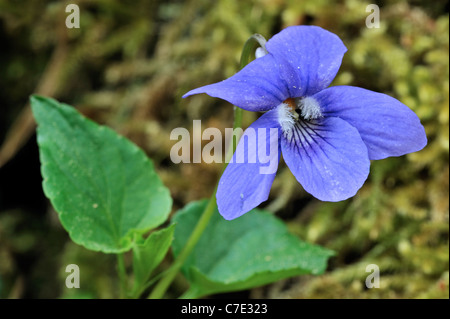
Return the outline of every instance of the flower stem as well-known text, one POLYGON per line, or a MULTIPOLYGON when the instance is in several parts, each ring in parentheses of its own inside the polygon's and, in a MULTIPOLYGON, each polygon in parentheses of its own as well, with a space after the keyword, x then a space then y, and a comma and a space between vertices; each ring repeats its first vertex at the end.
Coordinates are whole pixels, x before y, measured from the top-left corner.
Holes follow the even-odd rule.
MULTIPOLYGON (((199 240, 217 207, 216 202, 217 183, 205 209, 190 236, 186 244, 171 266, 167 271, 164 276, 155 287, 149 296, 150 299, 157 299, 162 298, 187 258, 199 240)), ((251 54, 255 49, 258 44, 267 52, 265 48, 266 39, 258 34, 254 34, 245 43, 241 54, 240 65, 240 69, 244 68, 250 61, 251 54)), ((242 125, 243 110, 234 106, 234 120, 233 129, 240 128, 242 125)), ((236 137, 237 140, 232 142, 227 153, 227 159, 229 159, 236 149, 239 137, 236 137)), ((225 170, 228 161, 226 161, 223 170, 225 170)))
POLYGON ((244 45, 243 50, 241 54, 240 65, 240 69, 243 69, 249 62, 251 55, 252 52, 255 52, 255 50, 258 45, 263 49, 266 54, 268 53, 265 46, 266 42, 265 38, 262 35, 258 34, 254 34, 248 39, 244 45))
POLYGON ((175 261, 164 277, 158 283, 148 298, 152 299, 158 299, 162 297, 169 286, 172 282, 179 270, 197 243, 206 227, 216 208, 216 201, 215 197, 217 185, 209 201, 207 206, 202 214, 186 244, 183 249, 177 257, 175 261))
POLYGON ((124 255, 123 253, 119 253, 118 255, 117 253, 117 260, 118 272, 120 283, 120 298, 122 299, 126 297, 127 291, 127 279, 125 265, 124 259, 124 255))

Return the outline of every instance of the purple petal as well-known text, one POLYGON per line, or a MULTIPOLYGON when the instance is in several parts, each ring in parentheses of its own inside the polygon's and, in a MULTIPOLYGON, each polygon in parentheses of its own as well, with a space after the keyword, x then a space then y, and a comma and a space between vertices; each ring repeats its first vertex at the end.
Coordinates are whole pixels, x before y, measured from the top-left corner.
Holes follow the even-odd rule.
POLYGON ((268 198, 271 186, 275 177, 280 156, 279 135, 280 130, 276 115, 276 111, 274 110, 264 114, 245 131, 231 160, 224 172, 219 182, 216 196, 219 213, 226 219, 229 220, 239 217, 257 206, 268 198))
POLYGON ((283 132, 281 139, 281 144, 284 160, 296 178, 306 191, 322 201, 341 201, 353 196, 363 184, 369 173, 370 162, 368 158, 367 149, 357 130, 342 119, 330 117, 309 122, 299 121, 287 138, 283 132))
POLYGON ((287 89, 281 78, 278 66, 272 55, 268 54, 253 61, 235 75, 223 81, 217 83, 204 86, 190 91, 183 96, 183 98, 196 94, 205 93, 211 96, 223 99, 243 109, 250 111, 266 111, 275 107, 289 97, 287 89))
POLYGON ((338 86, 325 89, 314 96, 321 106, 324 116, 330 116, 342 118, 356 128, 359 132, 369 151, 369 158, 372 160, 382 159, 391 156, 400 156, 412 152, 419 151, 427 144, 427 140, 424 128, 416 114, 399 101, 387 95, 371 91, 356 87, 346 86, 338 86))
POLYGON ((293 26, 285 29, 270 39, 266 44, 266 49, 273 55, 280 66, 282 76, 288 88, 290 97, 296 97, 309 96, 314 94, 329 86, 339 69, 344 54, 347 50, 345 46, 338 36, 317 26, 293 26))

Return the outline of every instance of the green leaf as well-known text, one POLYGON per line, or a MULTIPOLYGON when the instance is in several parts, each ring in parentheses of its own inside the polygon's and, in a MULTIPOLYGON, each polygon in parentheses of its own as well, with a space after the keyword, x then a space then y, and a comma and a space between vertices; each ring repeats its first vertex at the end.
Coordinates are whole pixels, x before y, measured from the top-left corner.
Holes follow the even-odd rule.
POLYGON ((171 208, 172 202, 169 192, 156 174, 152 163, 138 147, 109 128, 97 124, 81 115, 72 107, 44 97, 31 96, 32 111, 38 124, 37 138, 39 147, 44 191, 58 213, 62 224, 74 242, 92 250, 108 253, 119 253, 129 250, 132 246, 135 233, 141 234, 162 224, 167 218, 171 208))
MULTIPOLYGON (((321 274, 326 268, 328 258, 335 253, 322 247, 304 242, 288 232, 284 223, 269 213, 258 209, 254 210, 232 221, 227 221, 216 211, 201 238, 181 269, 192 286, 184 296, 194 298, 215 293, 242 290, 266 284, 286 278, 304 274, 321 274)), ((173 221, 177 223, 174 241, 172 245, 174 255, 178 254, 183 247, 207 204, 207 200, 189 204, 175 215, 173 221)))
POLYGON ((172 226, 154 232, 145 240, 141 237, 137 240, 135 242, 133 249, 133 271, 135 278, 134 294, 140 294, 142 288, 145 288, 145 284, 154 269, 160 264, 170 247, 173 239, 175 224, 170 225, 172 226))

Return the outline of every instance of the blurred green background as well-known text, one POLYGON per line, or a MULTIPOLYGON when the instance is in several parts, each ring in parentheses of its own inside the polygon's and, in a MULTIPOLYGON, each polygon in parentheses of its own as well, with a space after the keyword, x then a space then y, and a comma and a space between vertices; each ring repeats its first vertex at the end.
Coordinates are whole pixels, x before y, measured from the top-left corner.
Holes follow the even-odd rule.
MULTIPOLYGON (((99 123, 106 124, 138 144, 154 161, 158 172, 174 198, 173 212, 193 200, 209 197, 220 174, 221 164, 172 164, 169 155, 173 143, 169 138, 172 128, 185 127, 191 130, 193 119, 201 119, 203 128, 216 127, 222 130, 232 125, 233 107, 226 102, 201 95, 182 100, 181 95, 193 88, 225 79, 237 71, 241 48, 250 34, 259 33, 268 38, 287 26, 302 24, 318 25, 338 35, 348 47, 341 69, 332 85, 353 85, 388 94, 400 100, 414 110, 424 124, 429 141, 425 150, 405 156, 372 162, 370 178, 354 198, 338 203, 322 203, 306 193, 282 163, 267 203, 261 205, 284 220, 292 232, 305 240, 336 250, 325 275, 297 277, 248 291, 225 295, 246 298, 449 298, 449 26, 448 1, 266 0, 235 1, 231 0, 149 0, 10 1, 0 0, 0 256, 0 298, 107 298, 117 296, 115 257, 91 252, 72 243, 42 192, 33 120, 27 104, 30 93, 40 93, 75 106, 84 114, 99 123), (77 263, 83 270, 80 289, 66 289, 65 284, 65 265, 77 263), (81 25, 80 29, 67 29, 65 8, 70 2, 80 5, 81 25), (366 29, 366 6, 371 3, 379 4, 382 26, 378 29, 366 29), (366 289, 365 283, 367 264, 377 264, 381 271, 380 288, 366 289)), ((177 296, 187 286, 181 275, 172 287, 169 295, 177 296)), ((243 126, 248 126, 258 115, 246 112, 243 126)), ((168 255, 160 270, 171 261, 168 255)))

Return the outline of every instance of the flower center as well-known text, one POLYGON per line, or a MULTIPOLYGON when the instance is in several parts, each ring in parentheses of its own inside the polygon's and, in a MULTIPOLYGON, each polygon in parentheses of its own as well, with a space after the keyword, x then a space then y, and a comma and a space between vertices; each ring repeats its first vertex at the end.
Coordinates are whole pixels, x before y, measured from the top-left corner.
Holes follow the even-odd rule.
POLYGON ((320 117, 322 117, 320 106, 317 100, 312 97, 306 97, 298 99, 298 108, 301 112, 301 116, 306 120, 311 120, 316 119, 320 117))
POLYGON ((289 134, 296 123, 300 120, 305 120, 307 121, 316 119, 322 117, 322 113, 318 101, 312 97, 303 97, 301 98, 289 98, 287 99, 277 107, 278 111, 278 120, 280 124, 282 130, 285 134, 289 134))

